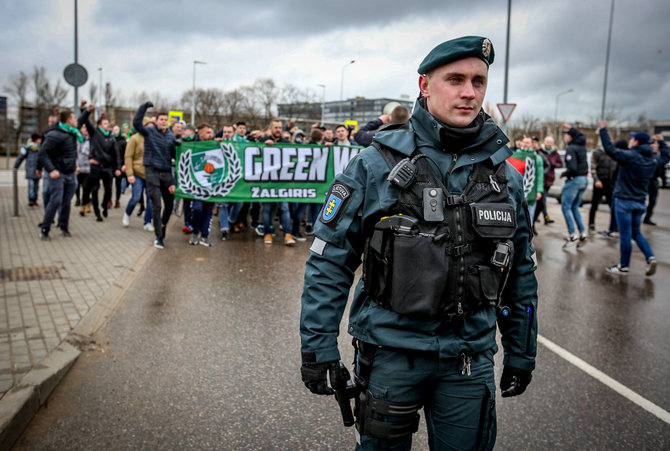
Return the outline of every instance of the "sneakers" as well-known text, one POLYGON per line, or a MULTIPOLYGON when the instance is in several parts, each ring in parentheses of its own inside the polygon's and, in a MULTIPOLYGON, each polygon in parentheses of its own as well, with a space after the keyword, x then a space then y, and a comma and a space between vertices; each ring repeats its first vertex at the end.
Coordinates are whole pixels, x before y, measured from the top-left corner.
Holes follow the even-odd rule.
POLYGON ((40 239, 43 241, 50 241, 51 239, 49 236, 49 229, 42 228, 41 231, 40 235, 40 239))
POLYGON ((587 240, 587 236, 585 235, 580 235, 579 239, 577 243, 577 248, 580 248, 586 244, 587 240))
POLYGON ((307 223, 305 227, 305 234, 309 236, 314 234, 314 229, 312 224, 311 223, 307 223))
POLYGON ((292 235, 290 233, 286 233, 284 237, 284 244, 288 246, 291 246, 295 244, 296 242, 292 235))
POLYGON ((257 225, 254 230, 258 236, 265 236, 264 226, 262 225, 257 225))
POLYGON ((114 208, 120 208, 120 202, 118 201, 116 201, 114 205, 114 208))
POLYGON ((199 244, 204 246, 207 247, 212 247, 212 243, 210 241, 208 237, 203 237, 199 240, 199 244))
POLYGON ((656 271, 657 263, 655 257, 650 257, 647 261, 646 272, 644 273, 648 276, 654 275, 656 271))
POLYGON ((572 236, 571 236, 567 238, 566 239, 562 247, 565 248, 567 248, 575 246, 577 244, 578 240, 576 237, 572 236))
POLYGON ((228 240, 229 236, 229 234, 227 230, 221 230, 220 240, 223 241, 224 241, 228 240))
POLYGON ((103 222, 103 218, 100 216, 96 216, 96 222, 103 222))
POLYGON ((103 208, 102 210, 102 214, 106 219, 108 216, 108 210, 107 208, 103 208))
POLYGON ((307 240, 306 239, 300 232, 296 232, 295 234, 292 234, 293 238, 297 241, 303 242, 307 240))
POLYGON ((620 266, 620 264, 618 264, 606 268, 606 271, 613 274, 626 275, 628 274, 629 270, 629 268, 620 266))
POLYGON ((272 243, 272 235, 268 233, 264 235, 264 243, 268 245, 271 245, 272 243))
POLYGON ((124 212, 122 220, 122 224, 124 227, 128 227, 129 226, 130 216, 126 213, 124 212))
POLYGON ((189 240, 189 244, 192 245, 197 245, 198 243, 198 234, 194 234, 196 233, 192 234, 189 240))
POLYGON ((595 232, 595 224, 589 224, 588 227, 589 232, 595 232))
POLYGON ((71 234, 67 228, 61 228, 61 235, 64 237, 71 237, 71 234))
POLYGON ((188 234, 192 233, 192 229, 190 225, 185 225, 182 229, 182 230, 184 234, 188 234))
POLYGON ((606 230, 601 230, 603 231, 598 232, 598 236, 599 235, 604 238, 614 238, 616 233, 617 232, 614 232, 606 230))
POLYGON ((645 224, 653 226, 654 226, 658 225, 650 219, 644 219, 643 222, 645 224))
POLYGON ((154 242, 154 247, 158 248, 159 249, 164 249, 164 243, 162 238, 156 238, 154 242))
POLYGON ((153 232, 155 230, 154 226, 150 223, 146 223, 148 224, 145 224, 143 228, 144 228, 145 231, 153 232))
POLYGON ((548 215, 544 217, 544 224, 546 225, 554 223, 556 221, 552 220, 548 215))
POLYGON ((141 217, 145 210, 146 209, 142 206, 144 205, 140 205, 140 207, 137 214, 138 217, 141 217))

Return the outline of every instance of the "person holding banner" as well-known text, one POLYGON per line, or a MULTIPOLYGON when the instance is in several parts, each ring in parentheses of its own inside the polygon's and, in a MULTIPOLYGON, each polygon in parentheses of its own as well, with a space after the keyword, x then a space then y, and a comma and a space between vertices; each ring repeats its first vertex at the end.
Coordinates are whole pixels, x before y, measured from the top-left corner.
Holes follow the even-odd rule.
POLYGON ((143 161, 146 171, 147 192, 152 205, 152 216, 155 233, 154 246, 159 249, 163 249, 167 224, 171 215, 174 201, 174 191, 176 187, 176 181, 172 171, 172 161, 175 156, 175 136, 168 127, 168 114, 160 111, 156 116, 154 127, 145 127, 142 122, 147 109, 153 107, 153 102, 147 101, 139 107, 133 119, 133 126, 145 139, 143 161))
POLYGON ((425 413, 430 449, 493 449, 496 436, 494 355, 497 350, 496 331, 499 326, 505 353, 500 387, 503 399, 524 393, 536 363, 537 309, 536 255, 531 242, 531 227, 520 174, 506 160, 511 154, 507 138, 482 108, 494 51, 490 39, 470 35, 438 44, 418 66, 420 94, 409 122, 376 133, 374 144, 361 151, 334 180, 315 228, 315 235, 306 265, 300 325, 303 382, 312 393, 327 395, 335 393, 346 426, 356 423, 357 450, 410 449, 414 432, 418 430, 420 408, 425 413), (354 381, 341 361, 337 340, 350 289, 362 256, 363 274, 354 291, 347 330, 353 336, 356 353, 354 381), (353 415, 349 398, 357 398, 353 415))

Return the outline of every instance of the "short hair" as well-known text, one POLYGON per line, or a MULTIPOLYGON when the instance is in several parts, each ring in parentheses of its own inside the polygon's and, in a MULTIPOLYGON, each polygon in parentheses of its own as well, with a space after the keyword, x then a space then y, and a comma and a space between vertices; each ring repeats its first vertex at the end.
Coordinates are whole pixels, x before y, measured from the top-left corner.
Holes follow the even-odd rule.
POLYGON ((316 142, 320 142, 323 138, 323 133, 319 128, 315 128, 311 130, 310 136, 310 140, 316 142))
POLYGON ((104 117, 101 117, 97 120, 96 125, 99 126, 100 126, 103 120, 108 120, 109 122, 108 118, 107 118, 103 116, 104 117))
POLYGON ((204 128, 213 128, 210 124, 206 123, 202 123, 197 126, 197 131, 199 131, 204 128))
POLYGON ((340 129, 338 128, 343 128, 348 130, 346 126, 341 124, 340 124, 336 126, 335 130, 340 129))
POLYGON ((269 126, 270 128, 273 123, 278 123, 283 124, 283 123, 280 119, 276 118, 272 118, 268 126, 268 128, 269 126))
POLYGON ((234 126, 231 124, 223 124, 222 129, 222 130, 226 128, 226 127, 233 128, 234 131, 234 126))
POLYGON ((235 123, 235 126, 245 126, 245 128, 247 124, 243 121, 239 121, 235 123))
POLYGON ((396 124, 402 123, 406 123, 409 119, 410 113, 409 109, 404 106, 400 105, 394 108, 391 113, 391 123, 396 124))
POLYGON ((166 112, 158 112, 160 113, 156 114, 156 118, 159 118, 160 116, 164 116, 168 117, 168 113, 166 112))
POLYGON ((59 121, 63 123, 66 123, 69 119, 73 112, 69 110, 64 110, 59 113, 59 121))

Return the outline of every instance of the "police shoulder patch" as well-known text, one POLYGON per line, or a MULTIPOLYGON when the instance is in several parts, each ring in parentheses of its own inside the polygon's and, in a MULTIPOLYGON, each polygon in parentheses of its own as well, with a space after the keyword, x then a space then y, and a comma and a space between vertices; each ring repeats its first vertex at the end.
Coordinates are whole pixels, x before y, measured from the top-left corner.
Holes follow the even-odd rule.
POLYGON ((321 222, 326 224, 330 223, 337 218, 339 214, 343 209, 347 201, 351 196, 354 190, 350 187, 342 183, 338 182, 332 185, 327 197, 326 203, 324 204, 320 218, 321 222))

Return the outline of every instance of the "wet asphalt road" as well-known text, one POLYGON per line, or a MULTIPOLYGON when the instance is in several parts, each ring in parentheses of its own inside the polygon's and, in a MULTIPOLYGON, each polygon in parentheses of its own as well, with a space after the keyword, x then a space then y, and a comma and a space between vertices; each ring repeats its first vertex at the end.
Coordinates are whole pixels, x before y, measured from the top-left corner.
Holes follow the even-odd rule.
MULTIPOLYGON (((342 427, 335 399, 311 395, 301 383, 298 326, 301 288, 308 243, 287 249, 277 238, 271 248, 249 231, 210 249, 188 245, 173 223, 165 251, 156 252, 122 299, 116 312, 95 338, 96 344, 83 354, 20 439, 16 449, 222 449, 342 450, 354 448, 353 430, 342 427)), ((535 241, 539 261, 540 303, 538 311, 540 334, 662 408, 670 411, 670 342, 667 331, 670 320, 670 227, 670 191, 662 191, 655 216, 659 227, 643 229, 661 263, 654 278, 643 277, 644 260, 635 248, 630 276, 623 278, 606 274, 602 268, 618 259, 618 241, 595 237, 582 249, 561 250, 564 222, 537 226, 540 234, 535 241)), ((538 345, 537 367, 528 391, 520 397, 497 401, 498 449, 670 449, 670 425, 605 386, 544 346, 538 345)), ((353 361, 350 341, 343 328, 340 348, 347 363, 353 361)), ((413 449, 427 450, 423 421, 413 449)), ((597 220, 604 225, 607 215, 603 211, 597 220)), ((497 369, 499 375, 502 353, 497 353, 497 369)), ((560 220, 556 205, 552 205, 553 216, 560 220)))

